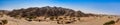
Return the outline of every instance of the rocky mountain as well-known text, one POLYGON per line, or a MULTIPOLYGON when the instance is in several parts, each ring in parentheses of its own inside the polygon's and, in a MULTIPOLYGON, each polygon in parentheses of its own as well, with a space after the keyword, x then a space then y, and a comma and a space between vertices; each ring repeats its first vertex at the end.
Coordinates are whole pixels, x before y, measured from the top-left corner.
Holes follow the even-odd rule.
POLYGON ((42 8, 36 7, 32 7, 24 9, 20 9, 14 10, 8 13, 7 15, 10 15, 12 17, 32 17, 30 16, 34 17, 38 17, 42 16, 47 17, 55 16, 56 17, 60 16, 64 16, 77 17, 85 17, 86 16, 85 13, 84 13, 80 11, 75 11, 71 9, 64 8, 60 7, 51 7, 47 6, 45 7, 40 7, 42 8))

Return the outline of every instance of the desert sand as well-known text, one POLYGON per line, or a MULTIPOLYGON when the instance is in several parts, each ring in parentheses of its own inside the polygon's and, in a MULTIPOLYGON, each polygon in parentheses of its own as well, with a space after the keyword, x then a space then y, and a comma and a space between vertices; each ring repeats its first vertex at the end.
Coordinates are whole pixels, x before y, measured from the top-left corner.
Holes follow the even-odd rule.
MULTIPOLYGON (((114 17, 108 18, 107 16, 101 17, 82 17, 81 16, 80 21, 75 22, 71 24, 58 24, 54 21, 41 21, 43 22, 32 21, 30 22, 23 19, 16 19, 12 17, 7 16, 1 17, 0 20, 8 20, 8 23, 4 25, 102 25, 106 22, 113 20, 115 21, 119 18, 118 17, 114 17)), ((120 25, 120 21, 114 24, 115 25, 120 25)))

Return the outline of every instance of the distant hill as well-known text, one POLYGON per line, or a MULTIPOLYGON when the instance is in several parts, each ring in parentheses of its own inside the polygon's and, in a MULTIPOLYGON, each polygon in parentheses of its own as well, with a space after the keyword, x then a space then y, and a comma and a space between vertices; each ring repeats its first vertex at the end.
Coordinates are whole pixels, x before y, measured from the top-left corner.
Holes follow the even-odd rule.
POLYGON ((12 17, 17 17, 15 16, 19 17, 17 16, 22 17, 28 17, 32 16, 36 17, 43 16, 49 17, 50 16, 57 16, 55 17, 60 16, 64 16, 77 17, 82 17, 86 16, 85 13, 84 13, 80 11, 75 11, 71 9, 59 7, 51 7, 48 6, 44 7, 39 7, 41 8, 37 7, 32 7, 24 9, 25 8, 21 9, 14 10, 7 14, 10 15, 12 17))

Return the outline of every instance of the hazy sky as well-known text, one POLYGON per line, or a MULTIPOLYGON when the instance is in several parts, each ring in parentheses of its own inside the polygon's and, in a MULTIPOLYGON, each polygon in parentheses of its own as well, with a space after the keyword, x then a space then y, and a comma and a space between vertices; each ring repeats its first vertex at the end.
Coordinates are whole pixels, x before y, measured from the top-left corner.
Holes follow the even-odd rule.
POLYGON ((23 8, 34 7, 38 7, 51 6, 55 6, 60 7, 69 8, 75 10, 79 10, 86 13, 92 13, 103 14, 107 14, 120 15, 120 0, 0 0, 0 10, 10 10, 23 8))

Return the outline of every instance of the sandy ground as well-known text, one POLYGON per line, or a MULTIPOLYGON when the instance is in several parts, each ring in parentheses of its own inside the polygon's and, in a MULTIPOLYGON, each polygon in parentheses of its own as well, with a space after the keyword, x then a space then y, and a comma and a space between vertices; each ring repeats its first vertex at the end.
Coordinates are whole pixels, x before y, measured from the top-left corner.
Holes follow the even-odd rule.
MULTIPOLYGON (((1 18, 0 19, 0 20, 4 19, 8 20, 8 23, 5 25, 102 25, 106 22, 113 20, 115 21, 119 18, 115 17, 110 18, 106 17, 83 17, 79 18, 81 19, 81 21, 73 23, 74 24, 58 24, 54 21, 48 21, 50 22, 42 21, 43 22, 32 21, 30 22, 23 19, 16 19, 11 17, 5 16, 1 18)), ((115 24, 116 25, 120 25, 120 21, 115 24)))

